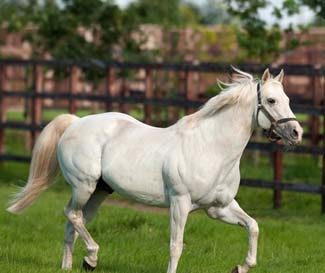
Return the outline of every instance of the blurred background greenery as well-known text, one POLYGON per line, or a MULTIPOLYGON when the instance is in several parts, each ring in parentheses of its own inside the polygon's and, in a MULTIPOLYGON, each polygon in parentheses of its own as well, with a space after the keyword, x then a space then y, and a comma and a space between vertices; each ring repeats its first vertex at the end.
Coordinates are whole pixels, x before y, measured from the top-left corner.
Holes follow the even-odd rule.
MULTIPOLYGON (((242 61, 248 58, 262 62, 267 62, 272 60, 282 52, 308 41, 302 41, 294 37, 283 42, 283 36, 293 32, 298 29, 303 32, 311 26, 324 26, 325 5, 323 0, 285 0, 281 1, 259 0, 225 0, 188 1, 176 0, 140 0, 128 2, 108 0, 0 0, 0 24, 10 32, 23 32, 23 39, 31 42, 33 50, 31 57, 42 58, 49 55, 55 59, 79 59, 92 58, 96 59, 142 60, 183 60, 184 56, 173 55, 173 48, 150 49, 143 50, 143 45, 148 38, 146 31, 141 26, 151 24, 160 25, 164 32, 187 27, 201 32, 204 39, 199 42, 205 45, 212 43, 217 39, 226 47, 231 45, 235 40, 238 45, 240 53, 233 56, 242 61), (205 27, 216 25, 222 27, 221 37, 214 36, 209 28, 205 27), (295 23, 290 23, 290 18, 300 15, 300 20, 295 23), (306 9, 310 16, 305 15, 306 9)), ((182 33, 175 31, 171 33, 175 42, 182 33)), ((198 59, 214 61, 213 54, 209 56, 202 56, 198 59)))

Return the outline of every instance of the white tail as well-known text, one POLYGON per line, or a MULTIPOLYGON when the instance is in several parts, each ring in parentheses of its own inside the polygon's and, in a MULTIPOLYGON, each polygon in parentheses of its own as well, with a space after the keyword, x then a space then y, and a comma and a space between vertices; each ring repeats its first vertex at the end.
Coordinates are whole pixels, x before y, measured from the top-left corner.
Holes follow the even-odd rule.
POLYGON ((57 145, 62 135, 68 126, 74 122, 79 117, 69 114, 64 114, 57 117, 44 128, 37 140, 33 149, 29 175, 26 186, 18 193, 12 201, 10 206, 7 210, 13 213, 18 213, 29 206, 39 195, 54 183, 54 179, 59 170, 57 158, 57 145))

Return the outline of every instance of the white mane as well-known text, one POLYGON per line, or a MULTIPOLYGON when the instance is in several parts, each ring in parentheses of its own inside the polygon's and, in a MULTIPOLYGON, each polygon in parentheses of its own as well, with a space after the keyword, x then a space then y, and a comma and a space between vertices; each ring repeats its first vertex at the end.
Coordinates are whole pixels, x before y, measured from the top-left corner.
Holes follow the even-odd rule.
POLYGON ((221 93, 215 96, 210 99, 202 106, 200 110, 195 113, 191 115, 191 119, 194 118, 200 119, 201 118, 211 117, 219 112, 227 106, 237 104, 241 98, 245 99, 249 99, 250 96, 247 96, 247 92, 251 89, 253 83, 255 83, 253 76, 236 68, 232 67, 238 74, 232 81, 231 83, 224 83, 219 80, 218 81, 219 86, 223 85, 221 93))

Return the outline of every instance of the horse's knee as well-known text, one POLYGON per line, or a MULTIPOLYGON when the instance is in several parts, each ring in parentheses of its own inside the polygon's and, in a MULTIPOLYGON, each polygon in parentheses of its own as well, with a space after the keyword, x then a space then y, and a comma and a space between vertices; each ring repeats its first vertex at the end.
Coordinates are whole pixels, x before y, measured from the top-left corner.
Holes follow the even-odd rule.
POLYGON ((64 213, 69 221, 75 226, 78 225, 76 226, 82 225, 84 220, 83 221, 82 211, 80 211, 64 209, 64 213))
POLYGON ((251 236, 256 237, 258 237, 259 233, 259 229, 258 224, 255 219, 252 218, 249 224, 248 228, 249 230, 249 234, 250 232, 251 236))

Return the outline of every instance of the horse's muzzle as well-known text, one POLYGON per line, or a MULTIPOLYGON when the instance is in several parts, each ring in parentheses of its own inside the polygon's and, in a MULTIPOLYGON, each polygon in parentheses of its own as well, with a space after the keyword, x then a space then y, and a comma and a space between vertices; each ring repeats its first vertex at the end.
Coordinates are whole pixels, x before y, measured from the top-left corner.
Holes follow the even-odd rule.
POLYGON ((299 144, 302 140, 303 130, 299 123, 298 122, 294 120, 295 121, 289 121, 285 123, 281 124, 272 131, 279 137, 283 139, 286 144, 293 145, 299 144))

